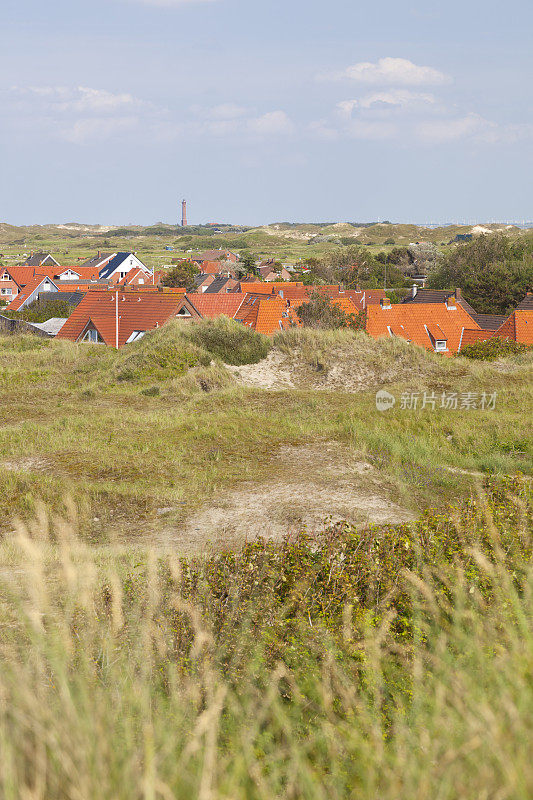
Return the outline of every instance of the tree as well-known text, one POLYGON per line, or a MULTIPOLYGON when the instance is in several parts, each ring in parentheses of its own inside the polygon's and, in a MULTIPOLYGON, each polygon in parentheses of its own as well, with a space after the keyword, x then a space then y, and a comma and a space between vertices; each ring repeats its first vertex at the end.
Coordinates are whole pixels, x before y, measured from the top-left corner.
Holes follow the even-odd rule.
POLYGON ((194 285, 194 279, 199 273, 198 266, 194 262, 186 260, 181 260, 168 270, 161 280, 163 286, 178 288, 185 288, 189 291, 194 285))
POLYGON ((258 270, 256 264, 256 259, 252 252, 247 251, 247 252, 242 253, 238 263, 238 267, 239 271, 243 274, 251 274, 258 275, 258 270))
POLYGON ((478 237, 464 244, 457 245, 438 265, 429 278, 428 287, 435 289, 454 289, 458 287, 462 289, 464 298, 471 304, 478 313, 506 314, 513 310, 533 285, 533 237, 512 238, 501 234, 492 234, 478 237))
POLYGON ((296 311, 296 313, 302 325, 317 329, 328 329, 351 328, 355 330, 364 328, 366 317, 365 312, 349 314, 345 313, 341 307, 333 301, 329 296, 314 292, 307 303, 300 305, 296 311))

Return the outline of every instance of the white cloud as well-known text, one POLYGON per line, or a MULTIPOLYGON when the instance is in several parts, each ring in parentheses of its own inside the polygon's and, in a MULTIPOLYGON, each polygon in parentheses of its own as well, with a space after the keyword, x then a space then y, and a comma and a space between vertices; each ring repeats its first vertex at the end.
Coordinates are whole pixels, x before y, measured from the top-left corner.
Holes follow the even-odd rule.
POLYGON ((346 135, 351 138, 361 139, 375 141, 389 140, 395 138, 398 132, 397 126, 388 122, 360 120, 353 120, 346 129, 346 135))
POLYGON ((399 85, 404 86, 437 85, 451 82, 451 78, 433 67, 417 65, 407 59, 400 58, 384 57, 374 63, 370 62, 360 62, 350 66, 341 72, 330 76, 339 79, 347 79, 361 83, 395 86, 399 85))
POLYGON ((138 107, 143 105, 142 101, 128 93, 115 93, 104 90, 85 87, 46 86, 34 87, 12 87, 9 93, 13 100, 22 105, 31 103, 33 110, 49 113, 57 112, 61 113, 76 112, 114 113, 119 109, 138 107))
POLYGON ((533 124, 499 124, 474 113, 470 113, 461 117, 424 121, 417 126, 415 132, 418 138, 427 144, 443 144, 463 140, 469 140, 489 144, 511 144, 521 140, 533 138, 533 124))
POLYGON ((138 117, 117 117, 111 119, 107 117, 100 117, 79 119, 69 126, 65 126, 61 131, 61 138, 72 143, 79 144, 85 144, 89 142, 108 140, 118 135, 123 135, 131 132, 138 128, 140 122, 138 117))
POLYGON ((480 135, 484 135, 490 130, 494 130, 497 126, 477 114, 471 113, 461 117, 426 121, 422 122, 416 126, 416 133, 419 138, 429 143, 444 143, 480 135))
POLYGON ((274 135, 287 134, 292 132, 294 128, 293 124, 285 112, 277 110, 265 114, 259 117, 248 120, 247 127, 251 132, 262 135, 274 135))

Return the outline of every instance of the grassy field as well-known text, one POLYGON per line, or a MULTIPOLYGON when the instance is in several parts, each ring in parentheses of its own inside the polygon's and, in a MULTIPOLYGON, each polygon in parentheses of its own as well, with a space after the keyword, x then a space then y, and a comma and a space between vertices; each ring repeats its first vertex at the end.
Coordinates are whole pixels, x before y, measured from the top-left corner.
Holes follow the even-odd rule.
POLYGON ((529 800, 533 793, 530 738, 533 697, 531 429, 531 353, 488 362, 441 358, 399 341, 376 341, 354 332, 287 331, 270 342, 236 324, 217 322, 189 327, 171 324, 117 353, 105 347, 19 336, 0 338, 0 797, 10 800, 293 800, 427 800, 529 800), (401 410, 401 392, 485 392, 497 392, 496 410, 401 410), (390 524, 342 523, 347 492, 359 503, 373 498, 372 514, 392 508, 390 524), (393 410, 377 412, 374 393, 382 386, 399 398, 393 410), (262 388, 266 370, 290 378, 291 388, 262 388), (249 503, 239 538, 222 523, 249 503), (298 520, 312 502, 324 516, 314 528, 298 520), (214 543, 208 541, 206 519, 220 527, 214 543), (285 533, 271 537, 274 524, 285 533))
POLYGON ((429 506, 439 507, 468 492, 474 478, 466 472, 508 475, 531 472, 530 424, 526 409, 531 407, 530 355, 492 364, 438 358, 401 342, 375 342, 361 333, 288 332, 277 337, 272 353, 284 358, 293 372, 295 389, 267 391, 242 385, 213 354, 199 346, 200 326, 189 330, 175 324, 116 354, 112 349, 25 337, 0 337, 0 517, 4 528, 15 515, 32 516, 37 498, 61 511, 66 496, 77 498, 83 530, 96 542, 106 541, 111 528, 123 536, 144 529, 147 542, 162 528, 176 531, 197 509, 239 487, 258 488, 282 476, 291 477, 296 493, 306 497, 306 478, 295 466, 275 458, 282 447, 294 446, 315 454, 314 474, 321 463, 335 483, 335 472, 341 477, 343 458, 372 466, 375 485, 392 501, 415 514, 429 506), (498 392, 497 410, 401 410, 399 400, 402 392, 498 392), (375 391, 384 386, 399 398, 394 409, 383 414, 375 410, 375 391), (351 391, 350 377, 358 374, 358 391, 351 391), (338 444, 340 449, 328 456, 326 443, 338 444), (328 389, 328 376, 342 376, 328 389), (315 390, 315 380, 322 381, 321 391, 315 390))
MULTIPOLYGON (((183 254, 221 247, 239 251, 248 249, 261 258, 273 257, 294 264, 299 258, 321 257, 341 245, 358 244, 364 245, 374 252, 419 241, 430 241, 445 251, 457 234, 471 233, 472 227, 455 225, 442 228, 426 228, 414 225, 388 224, 383 223, 356 227, 348 223, 301 225, 281 223, 257 228, 233 228, 222 225, 221 232, 215 234, 213 228, 201 227, 184 229, 170 225, 114 227, 82 226, 69 227, 52 225, 17 227, 0 223, 0 261, 7 265, 22 263, 31 251, 50 251, 62 265, 71 265, 94 254, 97 250, 108 251, 136 251, 147 265, 156 268, 169 263, 172 258, 183 254), (327 241, 313 242, 315 236, 330 237, 327 241), (174 248, 172 252, 164 250, 166 246, 174 248)), ((506 229, 508 236, 521 236, 522 232, 518 228, 506 229)))
POLYGON ((2 545, 0 581, 0 745, 2 752, 0 795, 7 800, 38 797, 47 800, 186 800, 338 800, 356 797, 371 800, 457 800, 529 800, 533 791, 533 770, 531 762, 533 575, 531 569, 531 495, 521 483, 493 481, 477 499, 458 504, 450 517, 430 515, 416 525, 359 532, 341 526, 317 538, 301 537, 277 546, 260 542, 235 553, 190 562, 139 547, 123 551, 89 548, 77 534, 76 522, 49 519, 43 509, 31 527, 22 526, 2 545))

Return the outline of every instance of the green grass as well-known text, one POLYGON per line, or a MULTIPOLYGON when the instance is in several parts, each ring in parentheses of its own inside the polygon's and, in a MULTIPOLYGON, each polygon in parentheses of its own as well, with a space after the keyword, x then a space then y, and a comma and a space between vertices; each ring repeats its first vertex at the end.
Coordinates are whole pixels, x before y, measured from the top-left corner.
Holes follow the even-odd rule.
MULTIPOLYGON (((197 328, 168 325, 123 350, 22 336, 0 338, 0 797, 9 800, 190 800, 427 800, 529 799, 533 793, 531 756, 533 609, 531 459, 531 353, 492 362, 440 358, 398 341, 375 341, 351 331, 288 331, 273 340, 274 354, 285 360, 300 388, 281 391, 242 388, 219 359, 230 343, 241 360, 255 361, 259 341, 220 323, 197 328), (375 481, 419 516, 415 523, 360 529, 340 522, 312 535, 301 529, 278 544, 258 539, 240 548, 181 558, 177 541, 151 548, 152 534, 163 524, 157 509, 172 507, 174 527, 201 504, 227 495, 232 488, 281 478, 275 453, 286 445, 312 446, 318 460, 322 446, 332 442, 375 467, 375 481), (400 397, 401 391, 498 391, 497 411, 375 410, 375 390, 379 384, 400 397), (364 373, 370 389, 355 392, 315 390, 312 375, 324 375, 324 381, 364 373)), ((306 464, 289 477, 306 492, 306 464)))
POLYGON ((401 347, 345 332, 316 334, 290 333, 277 342, 277 347, 292 348, 313 365, 317 350, 328 370, 339 345, 342 357, 355 368, 372 366, 387 388, 399 397, 402 391, 498 391, 497 411, 401 411, 398 403, 393 410, 382 414, 375 410, 375 389, 356 393, 307 390, 269 391, 239 387, 221 364, 208 365, 212 355, 192 344, 178 328, 168 327, 117 353, 104 347, 26 337, 0 337, 0 519, 5 528, 14 515, 31 516, 38 497, 60 511, 68 494, 79 504, 83 528, 98 541, 107 535, 107 523, 127 532, 143 523, 148 536, 158 525, 157 508, 173 506, 176 523, 201 504, 247 481, 263 481, 275 477, 277 448, 285 444, 303 445, 334 441, 347 445, 353 453, 374 464, 394 498, 415 512, 430 506, 443 506, 469 491, 474 478, 451 470, 504 474, 531 473, 531 445, 529 419, 524 410, 532 405, 529 363, 500 362, 497 367, 463 360, 440 360, 408 345, 401 347))
POLYGON ((237 555, 229 553, 190 562, 141 548, 90 549, 78 538, 75 521, 49 520, 43 509, 29 528, 22 526, 0 548, 0 746, 2 753, 0 795, 8 800, 34 796, 47 800, 145 800, 149 798, 231 800, 377 800, 529 799, 533 792, 533 769, 531 761, 533 573, 531 569, 531 496, 522 484, 493 482, 478 499, 458 506, 451 517, 431 515, 416 525, 360 533, 340 527, 313 539, 304 537, 276 546, 259 542, 237 555))

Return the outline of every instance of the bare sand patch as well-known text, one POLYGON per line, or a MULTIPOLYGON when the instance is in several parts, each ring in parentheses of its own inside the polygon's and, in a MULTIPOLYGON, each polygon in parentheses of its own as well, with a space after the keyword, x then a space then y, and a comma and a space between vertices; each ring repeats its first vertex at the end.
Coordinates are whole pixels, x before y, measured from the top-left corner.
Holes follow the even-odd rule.
POLYGON ((184 552, 242 546, 245 542, 260 537, 280 541, 287 535, 306 530, 311 533, 323 529, 324 525, 344 520, 360 528, 370 524, 397 524, 414 520, 415 514, 391 500, 391 489, 386 487, 377 470, 347 447, 334 442, 326 442, 318 445, 280 447, 271 459, 272 477, 260 482, 247 482, 224 492, 205 504, 180 524, 164 528, 156 537, 159 544, 178 548, 184 552))

